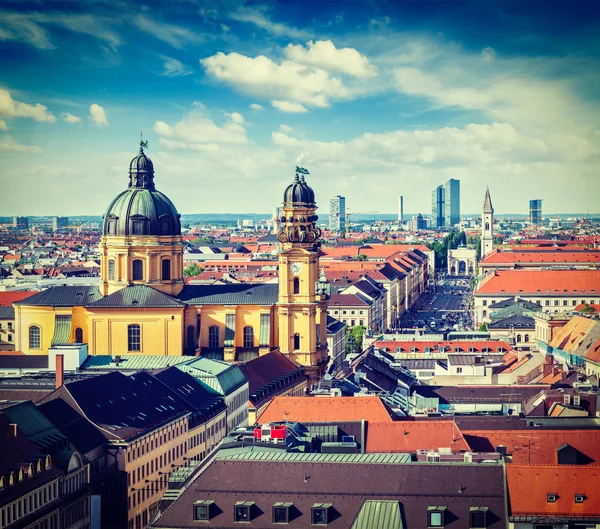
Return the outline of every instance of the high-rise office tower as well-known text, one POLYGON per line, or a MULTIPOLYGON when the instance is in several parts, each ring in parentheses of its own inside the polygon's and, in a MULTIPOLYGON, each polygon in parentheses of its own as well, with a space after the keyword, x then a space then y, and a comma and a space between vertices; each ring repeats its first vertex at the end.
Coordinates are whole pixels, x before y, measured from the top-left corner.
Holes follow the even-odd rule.
POLYGON ((530 200, 529 205, 529 220, 530 224, 537 225, 542 225, 542 199, 536 199, 534 200, 530 200))
POLYGON ((439 228, 444 227, 445 219, 445 189, 441 184, 433 191, 432 196, 432 204, 431 227, 434 228, 439 228))
POLYGON ((68 217, 59 216, 55 216, 54 218, 53 216, 53 230, 55 231, 61 229, 67 228, 69 224, 69 220, 68 217))
POLYGON ((330 231, 344 233, 346 228, 346 218, 345 197, 339 196, 330 199, 329 218, 329 227, 330 231))
POLYGON ((20 216, 14 216, 13 219, 13 227, 19 229, 24 229, 24 230, 28 229, 28 217, 20 216))
POLYGON ((460 222, 460 181, 456 179, 450 179, 444 186, 444 191, 445 208, 444 215, 445 219, 444 224, 446 228, 451 228, 460 222))
POLYGON ((403 196, 399 196, 398 199, 398 221, 401 225, 403 222, 404 209, 403 196))

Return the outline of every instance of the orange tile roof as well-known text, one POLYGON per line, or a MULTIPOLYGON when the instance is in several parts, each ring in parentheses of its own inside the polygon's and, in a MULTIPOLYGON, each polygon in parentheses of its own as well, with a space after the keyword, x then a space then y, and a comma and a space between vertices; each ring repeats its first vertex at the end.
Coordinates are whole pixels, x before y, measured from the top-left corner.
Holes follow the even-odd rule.
POLYGON ((414 452, 418 450, 437 450, 441 447, 450 449, 455 453, 461 450, 472 451, 458 427, 453 421, 436 421, 400 421, 384 423, 368 423, 367 428, 366 452, 372 453, 397 452, 414 452))
POLYGON ((383 340, 375 342, 375 346, 381 348, 385 348, 393 354, 399 346, 403 350, 398 352, 410 352, 411 348, 415 348, 415 353, 424 353, 427 347, 433 353, 440 352, 439 347, 446 347, 445 353, 454 352, 455 347, 459 348, 459 352, 468 352, 469 348, 473 348, 475 353, 479 353, 483 352, 483 348, 488 348, 490 352, 496 353, 500 346, 504 352, 512 351, 512 347, 504 340, 493 341, 483 340, 430 341, 390 341, 383 340), (438 349, 434 349, 437 345, 438 349))
POLYGON ((39 292, 35 290, 33 291, 18 291, 4 292, 0 292, 0 306, 10 306, 14 303, 23 299, 25 299, 39 292))
POLYGON ((488 274, 483 278, 475 294, 497 294, 516 295, 521 293, 544 295, 556 295, 577 293, 578 296, 600 295, 600 270, 503 270, 488 274))
POLYGON ((562 327, 557 330, 549 344, 550 346, 569 352, 575 351, 577 349, 588 333, 597 323, 593 320, 580 316, 575 316, 562 327))
POLYGON ((561 465, 557 466, 530 466, 514 465, 507 465, 506 471, 510 505, 510 512, 512 516, 548 516, 584 518, 592 516, 596 518, 600 517, 600 494, 598 494, 598 485, 600 481, 600 471, 599 467, 561 465), (575 494, 583 494, 585 500, 581 503, 575 503, 575 494), (556 501, 551 503, 547 502, 547 494, 557 494, 556 501))
POLYGON ((380 398, 376 396, 352 397, 294 397, 283 396, 274 398, 261 415, 260 422, 265 423, 283 421, 314 422, 340 422, 359 421, 363 419, 368 421, 391 422, 392 418, 380 398))
POLYGON ((591 345, 588 349, 585 355, 586 360, 595 362, 600 363, 600 339, 599 339, 591 345))
POLYGON ((516 249, 509 251, 497 249, 487 255, 480 263, 484 265, 489 264, 519 263, 600 263, 600 251, 594 250, 572 251, 571 249, 563 250, 553 248, 547 250, 541 249, 520 251, 516 249))
POLYGON ((512 464, 554 465, 558 463, 556 449, 566 443, 592 459, 588 466, 600 467, 600 430, 529 430, 464 430, 463 433, 472 447, 477 450, 492 450, 501 444, 507 448, 507 452, 512 455, 512 464))

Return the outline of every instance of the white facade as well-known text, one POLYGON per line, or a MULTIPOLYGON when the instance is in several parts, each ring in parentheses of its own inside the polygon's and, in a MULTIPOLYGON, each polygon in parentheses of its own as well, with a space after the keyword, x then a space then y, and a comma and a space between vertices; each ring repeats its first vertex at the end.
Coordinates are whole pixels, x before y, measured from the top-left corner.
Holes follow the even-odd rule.
POLYGON ((482 224, 481 247, 481 258, 482 258, 493 250, 493 215, 494 211, 492 206, 491 199, 488 188, 486 191, 482 215, 482 224))

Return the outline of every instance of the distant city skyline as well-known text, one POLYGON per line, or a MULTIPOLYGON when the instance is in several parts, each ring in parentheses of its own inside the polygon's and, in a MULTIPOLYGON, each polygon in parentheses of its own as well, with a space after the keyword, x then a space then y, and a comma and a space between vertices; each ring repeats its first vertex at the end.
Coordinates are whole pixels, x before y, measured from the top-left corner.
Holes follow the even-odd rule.
POLYGON ((397 211, 398 195, 405 197, 405 216, 431 213, 431 189, 453 177, 461 181, 461 210, 477 212, 487 185, 491 189, 497 214, 528 214, 529 200, 543 198, 543 218, 561 213, 598 214, 600 143, 599 51, 596 35, 599 5, 589 2, 554 3, 489 1, 417 2, 246 2, 242 0, 154 3, 149 8, 133 1, 68 3, 4 1, 0 17, 0 216, 102 215, 113 197, 128 184, 128 163, 136 153, 141 129, 156 170, 156 187, 170 197, 180 213, 202 213, 268 211, 281 205, 281 193, 297 164, 307 167, 320 211, 326 212, 330 196, 344 195, 349 211, 397 211))

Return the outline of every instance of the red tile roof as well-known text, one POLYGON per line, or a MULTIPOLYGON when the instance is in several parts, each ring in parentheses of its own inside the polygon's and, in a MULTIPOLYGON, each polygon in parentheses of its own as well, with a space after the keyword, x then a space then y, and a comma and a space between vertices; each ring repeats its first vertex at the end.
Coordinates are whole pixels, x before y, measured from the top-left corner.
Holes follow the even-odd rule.
POLYGON ((0 306, 10 306, 14 303, 23 299, 25 299, 39 292, 35 290, 33 291, 20 291, 4 292, 0 292, 0 306))
POLYGON ((475 295, 488 294, 497 294, 516 295, 524 293, 542 295, 557 295, 577 293, 578 296, 600 295, 600 270, 503 270, 491 273, 483 278, 475 295))
POLYGON ((588 349, 585 355, 585 359, 591 361, 595 362, 600 363, 600 339, 597 340, 597 341, 593 343, 591 347, 589 348, 588 349))
POLYGON ((264 423, 284 421, 313 422, 321 423, 330 422, 352 422, 364 419, 370 422, 392 422, 392 417, 379 397, 375 396, 355 397, 290 397, 284 396, 274 398, 261 415, 260 422, 264 423))
POLYGON ((487 255, 480 263, 484 265, 519 263, 585 263, 600 263, 600 250, 586 250, 580 251, 564 250, 553 248, 546 250, 541 249, 520 251, 515 249, 509 251, 497 249, 487 255))
POLYGON ((415 348, 415 353, 424 353, 428 347, 432 353, 438 353, 440 347, 444 347, 446 353, 453 352, 455 347, 459 348, 459 352, 469 352, 469 348, 473 348, 473 353, 481 353, 485 347, 491 352, 496 352, 500 346, 504 352, 512 351, 512 347, 504 340, 491 341, 493 340, 470 340, 442 341, 388 341, 382 340, 375 342, 375 346, 379 348, 385 348, 392 353, 397 352, 396 349, 400 346, 402 352, 410 352, 411 348, 415 348))
POLYGON ((510 501, 510 512, 512 516, 549 516, 582 518, 591 517, 600 518, 600 494, 598 494, 598 485, 600 481, 600 471, 598 467, 559 465, 561 466, 529 466, 512 464, 506 467, 508 489, 510 501), (575 503, 575 494, 584 496, 583 503, 575 503), (548 502, 547 494, 553 494, 557 496, 555 502, 548 502))
POLYGON ((369 304, 361 299, 355 294, 332 294, 329 300, 328 308, 332 309, 336 307, 357 306, 368 306, 369 304))
POLYGON ((493 450, 500 445, 506 446, 508 454, 512 454, 512 463, 519 464, 554 465, 558 463, 556 450, 565 443, 569 445, 590 458, 589 466, 600 467, 600 430, 527 430, 464 430, 463 433, 474 450, 479 451, 493 450))

